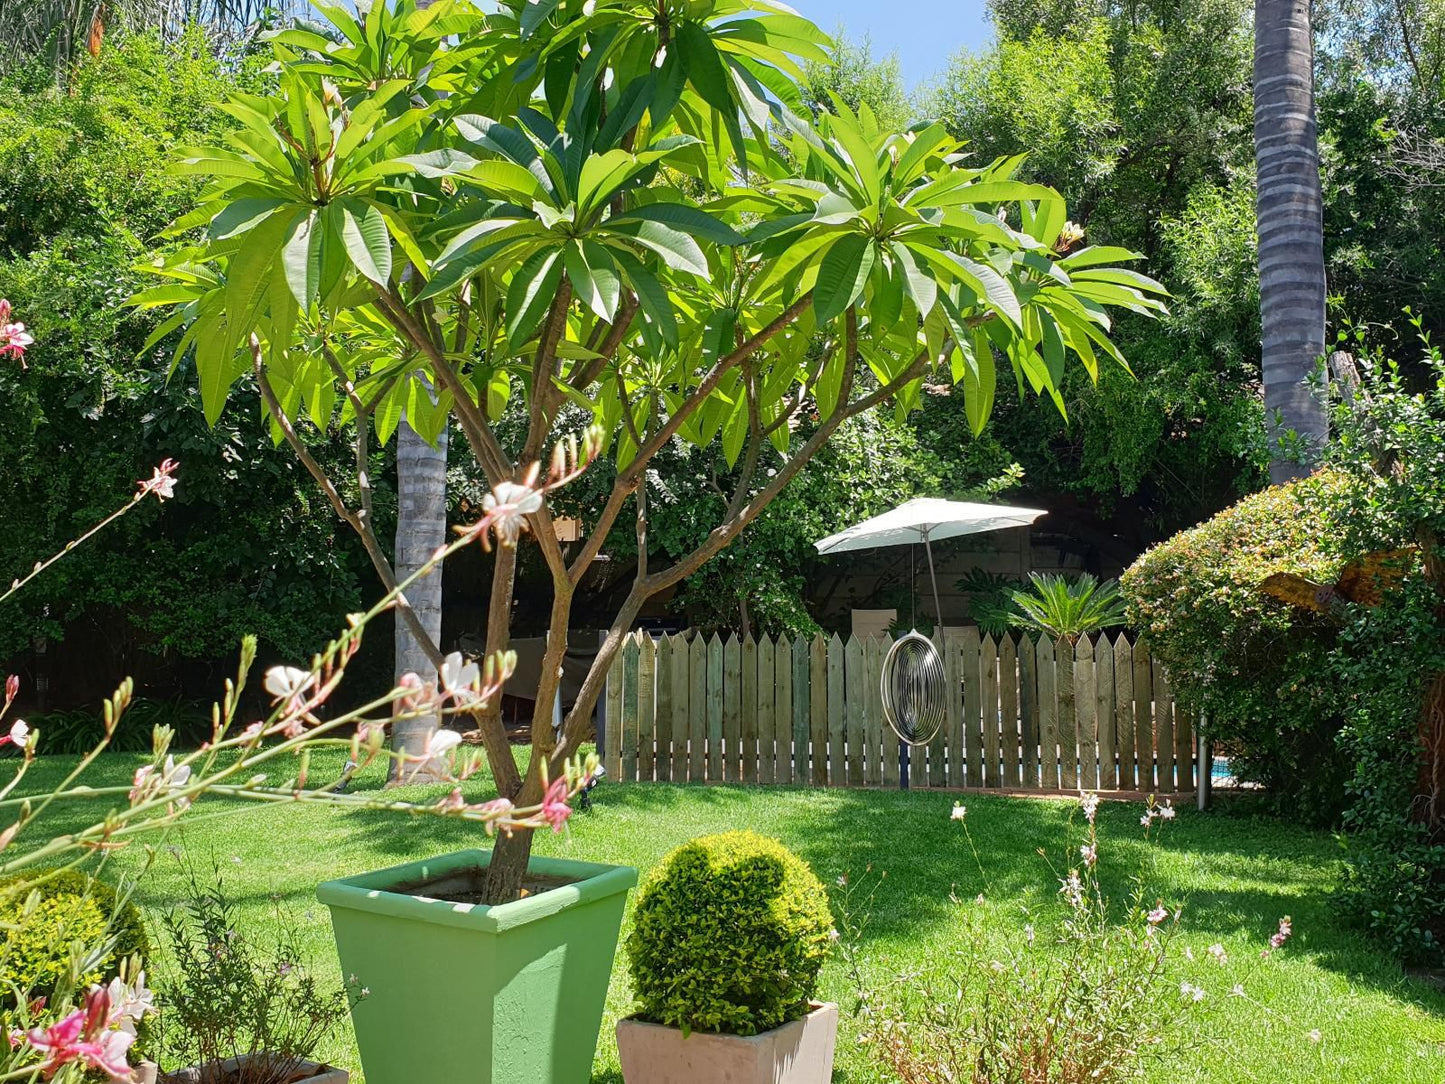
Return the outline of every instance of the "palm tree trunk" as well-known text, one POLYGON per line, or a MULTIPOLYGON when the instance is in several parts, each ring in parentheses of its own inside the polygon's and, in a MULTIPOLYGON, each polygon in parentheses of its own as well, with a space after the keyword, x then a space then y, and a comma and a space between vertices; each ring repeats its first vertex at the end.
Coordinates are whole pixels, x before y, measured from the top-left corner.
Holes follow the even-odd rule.
MULTIPOLYGON (((397 431, 398 504, 395 543, 395 570, 399 582, 414 574, 446 540, 446 475, 448 435, 444 427, 434 449, 403 420, 397 431)), ((442 592, 442 568, 437 569, 407 589, 406 596, 434 644, 441 644, 442 592)), ((395 621, 395 680, 412 671, 426 682, 434 682, 437 676, 426 652, 405 621, 395 621)), ((398 721, 393 728, 392 741, 394 753, 419 754, 438 725, 436 716, 398 721)), ((391 775, 394 782, 399 776, 397 762, 393 762, 391 775)), ((406 770, 407 779, 414 778, 411 768, 406 770)))
POLYGON ((1254 73, 1258 235, 1264 400, 1271 450, 1270 475, 1275 483, 1310 472, 1327 438, 1328 421, 1320 359, 1324 356, 1326 283, 1323 249, 1322 199, 1314 97, 1313 44, 1310 0, 1256 0, 1254 73))

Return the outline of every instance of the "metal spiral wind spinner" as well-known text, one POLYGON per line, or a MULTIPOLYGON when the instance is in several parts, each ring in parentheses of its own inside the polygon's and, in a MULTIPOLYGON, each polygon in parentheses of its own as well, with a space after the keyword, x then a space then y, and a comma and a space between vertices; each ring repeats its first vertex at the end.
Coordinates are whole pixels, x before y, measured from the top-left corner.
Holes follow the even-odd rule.
POLYGON ((947 706, 947 685, 943 660, 932 641, 916 631, 903 636, 892 645, 881 668, 880 687, 883 711, 886 719, 901 741, 910 746, 927 745, 937 734, 945 721, 947 706))

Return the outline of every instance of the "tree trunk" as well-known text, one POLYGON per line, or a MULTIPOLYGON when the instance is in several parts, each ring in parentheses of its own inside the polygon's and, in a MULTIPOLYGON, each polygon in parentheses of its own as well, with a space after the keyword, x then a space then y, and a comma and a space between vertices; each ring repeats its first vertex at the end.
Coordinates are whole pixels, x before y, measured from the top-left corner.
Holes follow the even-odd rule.
POLYGON ((1318 365, 1324 354, 1326 281, 1323 248, 1322 198, 1314 98, 1313 48, 1310 0, 1256 0, 1254 78, 1258 233, 1264 403, 1271 450, 1270 475, 1275 483, 1310 472, 1328 436, 1326 385, 1318 365), (1283 449, 1279 440, 1292 432, 1299 442, 1283 449))
POLYGON ((485 902, 490 906, 514 901, 520 897, 524 878, 528 867, 534 832, 529 830, 522 830, 509 835, 500 834, 493 847, 491 860, 484 883, 485 902))
MULTIPOLYGON (((434 449, 403 420, 397 431, 398 504, 395 543, 395 571, 399 582, 414 574, 446 540, 446 474, 448 435, 444 427, 434 449)), ((434 644, 441 645, 442 571, 440 567, 405 590, 406 597, 434 644)), ((437 675, 425 651, 405 621, 395 621, 395 680, 412 671, 426 682, 435 682, 437 675)), ((419 754, 439 724, 435 716, 398 721, 392 729, 393 752, 419 754)), ((424 768, 405 770, 406 779, 428 775, 424 768)), ((398 781, 400 775, 398 763, 392 762, 391 781, 398 781)))

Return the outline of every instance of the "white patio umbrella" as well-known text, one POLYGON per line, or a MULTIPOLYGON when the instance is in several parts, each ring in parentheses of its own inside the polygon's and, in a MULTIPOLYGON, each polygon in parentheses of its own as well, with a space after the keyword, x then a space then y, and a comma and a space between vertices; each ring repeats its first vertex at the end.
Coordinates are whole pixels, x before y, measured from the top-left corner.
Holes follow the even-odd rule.
POLYGON ((934 498, 915 498, 892 510, 870 518, 815 543, 818 552, 825 554, 922 542, 926 546, 937 619, 941 629, 943 622, 930 541, 1031 524, 1047 511, 1037 509, 956 501, 934 498))

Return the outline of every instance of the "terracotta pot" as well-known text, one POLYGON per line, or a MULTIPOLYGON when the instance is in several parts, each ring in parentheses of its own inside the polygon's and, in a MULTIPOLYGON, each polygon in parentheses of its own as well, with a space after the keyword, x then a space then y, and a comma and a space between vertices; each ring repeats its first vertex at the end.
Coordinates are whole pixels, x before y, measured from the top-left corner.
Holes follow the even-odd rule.
MULTIPOLYGON (((298 1065, 298 1070, 310 1075, 295 1076, 288 1084, 349 1084, 349 1075, 346 1071, 329 1066, 306 1062, 298 1065)), ((160 1084, 201 1084, 201 1067, 189 1067, 167 1074, 162 1074, 158 1077, 160 1084)), ((246 1057, 227 1059, 221 1063, 221 1070, 234 1069, 250 1059, 246 1057)))
POLYGON ((836 1003, 817 1004, 806 1017, 752 1037, 692 1032, 685 1038, 680 1030, 631 1018, 618 1021, 616 1034, 625 1084, 827 1084, 831 1080, 838 1019, 836 1003))

